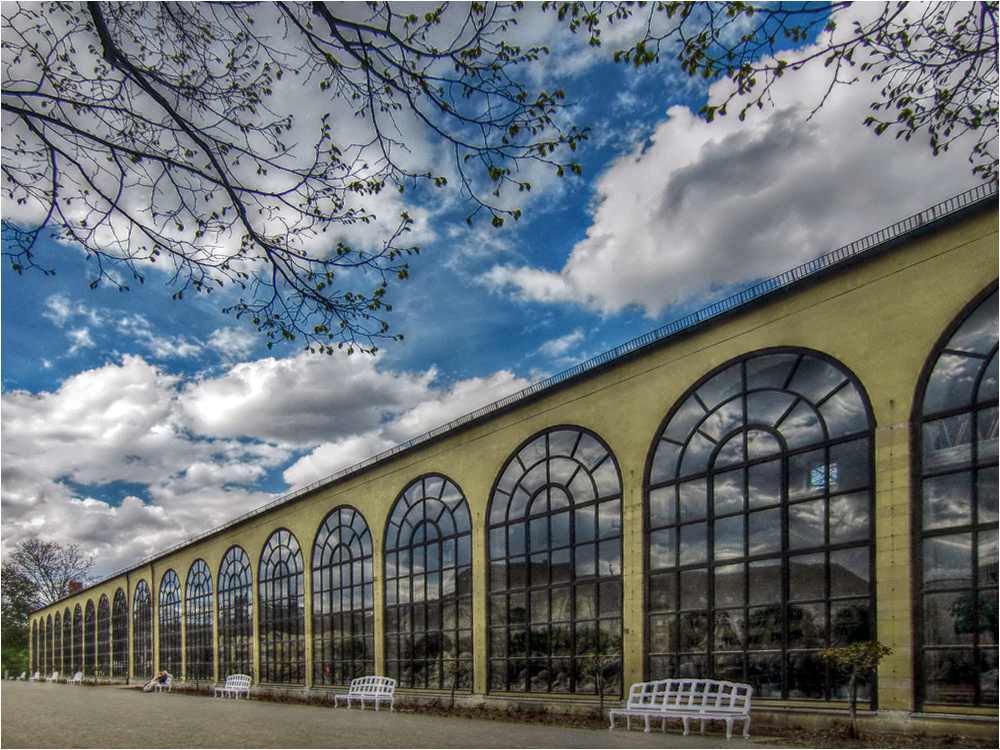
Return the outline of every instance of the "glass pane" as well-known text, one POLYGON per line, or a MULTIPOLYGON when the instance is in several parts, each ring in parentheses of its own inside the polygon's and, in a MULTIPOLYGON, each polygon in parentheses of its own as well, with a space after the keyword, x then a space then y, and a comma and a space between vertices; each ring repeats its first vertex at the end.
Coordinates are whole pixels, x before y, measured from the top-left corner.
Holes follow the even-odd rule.
POLYGON ((714 651, 725 651, 744 650, 746 642, 746 626, 742 608, 733 610, 717 610, 713 617, 713 627, 714 651))
POLYGON ((796 500, 819 494, 826 490, 827 484, 828 469, 823 450, 816 450, 805 453, 794 455, 789 458, 789 499, 796 500))
MULTIPOLYGON (((676 523, 675 487, 671 486, 652 490, 649 494, 649 521, 651 529, 676 523)), ((578 541, 589 541, 589 539, 580 539, 578 529, 578 541)))
POLYGON ((922 484, 923 492, 923 528, 928 530, 942 528, 967 525, 971 522, 972 508, 972 472, 965 471, 923 480, 922 484))
POLYGON ((770 390, 751 393, 747 395, 748 423, 753 424, 775 426, 790 409, 795 402, 796 398, 793 394, 779 391, 770 390))
POLYGON ((870 480, 868 439, 864 439, 832 446, 830 450, 830 458, 828 470, 829 491, 834 492, 843 492, 868 487, 870 480))
POLYGON ((714 465, 716 469, 745 462, 746 458, 745 432, 740 432, 727 440, 719 449, 716 455, 714 465))
POLYGON ((982 378, 977 396, 977 402, 983 402, 998 397, 998 368, 998 355, 995 353, 986 367, 982 378))
POLYGON ((576 616, 578 620, 587 620, 594 619, 597 614, 597 603, 596 588, 594 584, 578 585, 576 591, 576 616))
POLYGON ((864 404, 857 390, 852 384, 848 383, 841 388, 819 407, 825 421, 831 438, 843 436, 864 430, 867 426, 867 417, 864 404))
POLYGON ((694 609, 703 608, 708 605, 708 587, 707 570, 703 569, 681 571, 680 578, 680 609, 694 609))
POLYGON ((994 529, 979 531, 977 541, 978 575, 980 587, 997 585, 998 565, 998 529, 994 529))
POLYGON ((781 655, 777 652, 766 652, 762 653, 750 653, 748 660, 748 679, 756 685, 755 696, 758 695, 762 698, 782 698, 782 682, 781 655))
POLYGON ((826 559, 824 553, 815 553, 808 555, 800 555, 789 558, 789 592, 791 600, 814 599, 826 598, 826 559))
POLYGON ((780 503, 782 498, 781 491, 781 462, 777 460, 748 467, 748 499, 750 508, 759 508, 780 503))
POLYGON ((936 363, 927 385, 923 405, 923 414, 932 414, 938 411, 974 404, 973 390, 979 371, 983 363, 980 358, 947 352, 943 352, 936 363))
POLYGON ((923 427, 923 467, 925 472, 951 468, 959 469, 967 466, 971 460, 972 426, 971 412, 925 423, 923 427))
POLYGON ((958 593, 926 594, 923 598, 923 630, 924 646, 952 645, 972 645, 978 628, 978 620, 973 592, 967 591, 958 593))
POLYGON ((771 648, 780 648, 783 642, 782 608, 774 604, 773 606, 753 608, 749 609, 748 632, 748 649, 753 650, 765 650, 771 648))
POLYGON ((649 587, 650 609, 654 611, 671 610, 676 609, 676 575, 672 573, 651 575, 649 579, 649 587))
POLYGON ((781 550, 782 536, 781 532, 782 526, 780 508, 750 513, 748 517, 749 531, 749 554, 753 555, 771 553, 781 550))
POLYGON ((744 471, 739 469, 738 470, 716 474, 713 480, 713 511, 716 516, 743 511, 745 506, 744 471))
POLYGON ((970 533, 925 538, 923 542, 923 578, 925 589, 963 587, 971 585, 972 554, 971 549, 972 540, 970 533))
POLYGON ((715 559, 719 560, 729 558, 745 556, 744 516, 740 515, 721 519, 714 521, 714 541, 715 559))
POLYGON ((998 454, 998 411, 997 407, 984 408, 977 411, 978 461, 996 461, 998 454))
POLYGON ((673 626, 676 618, 672 615, 656 615, 649 618, 649 637, 650 651, 653 653, 662 653, 668 651, 672 651, 676 649, 674 641, 676 630, 673 626))
POLYGON ((831 498, 829 502, 829 535, 831 544, 852 541, 859 541, 867 539, 870 533, 870 506, 869 497, 866 492, 838 496, 831 498))
POLYGON ((781 442, 777 437, 770 433, 760 430, 750 430, 746 432, 747 448, 747 458, 750 460, 760 459, 768 456, 781 454, 783 450, 781 442))
POLYGON ((825 541, 826 524, 825 520, 826 512, 826 505, 824 500, 820 499, 790 505, 788 509, 789 527, 788 531, 789 547, 794 550, 823 545, 825 541))
POLYGON ((715 606, 725 607, 741 605, 745 603, 745 570, 743 564, 717 566, 714 571, 715 595, 715 606))
POLYGON ((924 653, 924 688, 926 701, 932 703, 966 705, 973 705, 975 698, 975 685, 979 678, 974 662, 974 653, 970 650, 932 650, 924 653))
POLYGON ((681 565, 704 562, 708 560, 707 539, 707 523, 698 523, 680 527, 680 552, 679 557, 681 565))
POLYGON ((978 518, 979 523, 998 522, 998 471, 997 467, 980 470, 977 474, 978 518))
POLYGON ((838 647, 844 646, 854 642, 872 640, 872 623, 868 600, 856 600, 840 602, 831 605, 832 630, 833 646, 838 647))
POLYGON ((682 523, 704 519, 707 514, 707 496, 706 483, 705 479, 701 479, 679 484, 680 519, 682 523))
POLYGON ((795 649, 804 648, 823 648, 826 644, 826 606, 820 602, 811 604, 797 604, 789 607, 789 648, 795 649))
POLYGON ((779 426, 781 433, 789 447, 793 449, 803 447, 823 441, 826 437, 822 422, 819 415, 812 406, 804 401, 800 401, 785 418, 779 426))
POLYGON ((676 547, 675 543, 676 529, 665 529, 667 530, 652 532, 649 536, 650 569, 655 570, 676 566, 676 547))
POLYGON ((849 596, 855 595, 860 596, 867 595, 869 591, 870 572, 869 551, 868 547, 857 547, 841 550, 837 550, 830 553, 830 584, 832 597, 849 596))
POLYGON ((681 613, 679 624, 680 652, 703 652, 707 649, 708 641, 708 618, 706 612, 681 613))
POLYGON ((749 563, 749 596, 751 604, 763 604, 781 601, 781 569, 779 560, 764 560, 749 563))

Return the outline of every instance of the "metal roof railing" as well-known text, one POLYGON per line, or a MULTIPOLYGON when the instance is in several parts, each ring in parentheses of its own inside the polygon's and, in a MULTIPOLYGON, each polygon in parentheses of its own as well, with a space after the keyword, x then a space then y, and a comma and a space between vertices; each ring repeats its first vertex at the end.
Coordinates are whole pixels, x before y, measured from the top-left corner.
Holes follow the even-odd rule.
POLYGON ((292 492, 210 530, 185 540, 91 584, 88 588, 142 567, 155 560, 290 502, 318 488, 382 462, 414 447, 490 415, 631 353, 684 331, 846 261, 855 258, 921 227, 961 211, 998 193, 997 182, 979 185, 881 230, 778 275, 760 282, 704 308, 700 309, 553 376, 532 384, 524 389, 478 409, 292 492))

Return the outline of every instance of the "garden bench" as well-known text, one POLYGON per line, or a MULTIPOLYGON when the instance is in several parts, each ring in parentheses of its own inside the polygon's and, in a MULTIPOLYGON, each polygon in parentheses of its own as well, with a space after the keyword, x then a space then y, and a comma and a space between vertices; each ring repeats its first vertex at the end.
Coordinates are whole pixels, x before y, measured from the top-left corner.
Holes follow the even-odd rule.
POLYGON ((168 673, 162 682, 158 682, 153 686, 153 691, 158 693, 165 689, 169 694, 172 689, 172 675, 168 673))
POLYGON ((379 676, 364 676, 352 680, 347 694, 334 695, 334 702, 335 707, 339 704, 339 700, 343 699, 347 701, 348 708, 350 708, 352 699, 360 702, 363 711, 366 701, 372 701, 377 712, 381 702, 388 701, 390 705, 390 711, 394 711, 394 691, 396 684, 396 679, 379 676))
POLYGON ((661 720, 661 731, 665 731, 667 718, 679 718, 683 721, 685 737, 689 735, 689 719, 695 719, 701 722, 701 733, 705 734, 705 721, 720 720, 726 723, 727 739, 731 739, 733 722, 739 719, 743 721, 744 737, 749 738, 750 711, 753 688, 748 684, 705 679, 671 679, 651 682, 636 683, 631 686, 625 707, 609 711, 611 730, 615 728, 615 717, 626 717, 627 729, 631 729, 631 719, 636 716, 645 720, 645 732, 650 732, 650 720, 661 720))
POLYGON ((28 681, 40 681, 40 671, 36 671, 32 676, 28 678, 28 681))
POLYGON ((250 675, 240 674, 234 674, 226 677, 225 684, 215 686, 214 691, 214 696, 232 697, 237 700, 242 692, 249 701, 250 696, 250 688, 252 681, 250 675))
MULTIPOLYGON (((16 680, 17 681, 24 681, 26 678, 26 672, 22 671, 18 677, 17 675, 16 680)), ((15 679, 15 678, 12 677, 11 679, 15 679)))
POLYGON ((44 680, 48 683, 58 682, 59 672, 54 670, 51 675, 44 680))
POLYGON ((73 684, 82 685, 82 680, 83 674, 81 671, 77 671, 71 678, 67 680, 67 685, 73 684))

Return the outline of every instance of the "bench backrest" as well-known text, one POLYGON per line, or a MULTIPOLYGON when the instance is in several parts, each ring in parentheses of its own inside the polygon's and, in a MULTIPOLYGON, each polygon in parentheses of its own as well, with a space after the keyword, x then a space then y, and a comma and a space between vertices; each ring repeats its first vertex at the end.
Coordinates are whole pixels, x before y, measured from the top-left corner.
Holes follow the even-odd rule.
POLYGON ((227 676, 225 684, 225 688, 248 688, 252 681, 250 676, 243 674, 235 674, 227 676))
POLYGON ((349 689, 349 693, 355 694, 376 695, 392 695, 394 691, 396 679, 379 676, 364 676, 352 680, 349 689))
POLYGON ((753 688, 748 684, 714 680, 696 679, 671 679, 650 682, 636 683, 630 687, 626 708, 653 710, 672 707, 700 710, 724 709, 728 711, 749 711, 753 688))

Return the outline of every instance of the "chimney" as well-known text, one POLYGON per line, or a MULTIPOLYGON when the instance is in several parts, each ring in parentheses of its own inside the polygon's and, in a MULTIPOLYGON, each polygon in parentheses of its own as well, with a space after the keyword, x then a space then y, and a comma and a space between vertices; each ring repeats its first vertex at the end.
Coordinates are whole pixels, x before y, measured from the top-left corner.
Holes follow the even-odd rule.
POLYGON ((70 581, 68 589, 69 595, 77 593, 83 589, 83 583, 79 581, 70 581))

